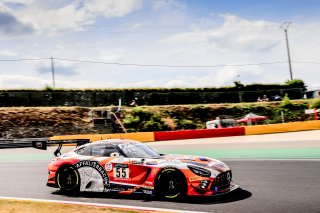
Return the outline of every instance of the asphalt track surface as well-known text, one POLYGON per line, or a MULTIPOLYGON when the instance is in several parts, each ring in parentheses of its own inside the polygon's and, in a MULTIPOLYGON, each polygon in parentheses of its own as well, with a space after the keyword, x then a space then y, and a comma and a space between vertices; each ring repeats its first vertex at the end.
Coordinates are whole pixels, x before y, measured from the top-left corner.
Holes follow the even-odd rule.
MULTIPOLYGON (((230 166, 233 171, 233 179, 241 188, 233 193, 217 197, 207 198, 193 198, 180 202, 166 201, 154 199, 150 199, 143 197, 110 195, 91 193, 82 194, 75 196, 67 196, 59 193, 59 191, 53 188, 46 187, 47 173, 46 167, 49 160, 46 160, 33 158, 24 160, 20 159, 15 161, 2 159, 0 161, 0 196, 13 197, 45 199, 111 204, 139 206, 195 211, 212 212, 320 212, 320 159, 308 159, 308 154, 304 153, 300 159, 225 159, 224 161, 230 166)), ((257 140, 249 137, 239 139, 230 138, 228 141, 226 138, 218 140, 218 142, 212 142, 212 147, 224 149, 235 149, 239 146, 254 150, 268 148, 272 149, 299 148, 311 148, 317 150, 320 146, 320 139, 317 141, 320 131, 303 135, 299 137, 295 135, 291 140, 292 135, 281 135, 275 140, 272 135, 257 139, 260 142, 250 143, 257 140), (311 138, 307 138, 310 134, 315 136, 311 138), (221 144, 225 141, 226 145, 221 144)), ((11 155, 16 152, 20 153, 27 151, 37 155, 39 150, 30 149, 11 149, 0 152, 0 155, 11 155)), ((187 148, 190 149, 202 146, 209 148, 211 145, 204 146, 208 140, 202 142, 195 145, 195 141, 186 141, 187 148)), ((161 144, 154 144, 153 146, 163 151, 171 149, 174 144, 165 142, 161 144)), ((317 156, 313 153, 310 158, 317 156)))

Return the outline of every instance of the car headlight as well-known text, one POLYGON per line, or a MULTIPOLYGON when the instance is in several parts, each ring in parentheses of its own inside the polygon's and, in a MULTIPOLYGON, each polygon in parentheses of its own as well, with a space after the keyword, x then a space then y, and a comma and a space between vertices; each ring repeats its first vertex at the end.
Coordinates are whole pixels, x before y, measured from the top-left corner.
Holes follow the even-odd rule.
POLYGON ((209 177, 211 176, 211 172, 203 168, 192 166, 188 166, 189 169, 195 174, 202 177, 209 177))

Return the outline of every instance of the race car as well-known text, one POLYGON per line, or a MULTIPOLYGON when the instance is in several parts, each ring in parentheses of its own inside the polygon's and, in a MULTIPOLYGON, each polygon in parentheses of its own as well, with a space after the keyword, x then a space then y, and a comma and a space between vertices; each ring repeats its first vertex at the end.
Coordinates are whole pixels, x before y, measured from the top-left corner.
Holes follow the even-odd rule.
MULTIPOLYGON (((221 161, 205 157, 169 154, 160 154, 146 144, 131 140, 123 139, 108 139, 85 144, 75 148, 71 151, 54 158, 48 166, 48 181, 46 185, 57 188, 66 193, 87 192, 116 192, 122 194, 128 194, 139 193, 169 199, 173 199, 182 198, 186 196, 211 196, 224 194, 234 190, 239 187, 232 183, 232 173, 229 167, 221 161)), ((33 147, 43 149, 42 145, 38 143, 33 147)))

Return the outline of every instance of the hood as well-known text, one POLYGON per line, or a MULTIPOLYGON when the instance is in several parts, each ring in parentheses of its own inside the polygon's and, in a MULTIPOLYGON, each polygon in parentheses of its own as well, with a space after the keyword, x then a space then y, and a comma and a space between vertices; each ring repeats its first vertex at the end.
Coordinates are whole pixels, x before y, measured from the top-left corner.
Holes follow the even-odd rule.
POLYGON ((187 165, 191 165, 201 167, 206 168, 212 171, 213 169, 214 171, 214 173, 219 173, 224 172, 230 170, 230 168, 224 163, 218 160, 212 158, 197 156, 188 155, 184 155, 168 154, 169 155, 165 155, 164 159, 167 161, 172 162, 179 162, 183 163, 187 165))

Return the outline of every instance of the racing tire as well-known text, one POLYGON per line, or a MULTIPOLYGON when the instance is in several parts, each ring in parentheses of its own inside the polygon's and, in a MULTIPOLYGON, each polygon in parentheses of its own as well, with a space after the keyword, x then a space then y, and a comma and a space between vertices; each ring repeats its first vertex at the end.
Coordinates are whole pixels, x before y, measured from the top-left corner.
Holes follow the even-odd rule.
POLYGON ((156 181, 155 192, 156 196, 162 199, 167 199, 172 200, 177 199, 181 199, 185 198, 187 192, 187 188, 186 179, 182 172, 174 168, 166 168, 162 170, 161 170, 157 176, 156 181))
POLYGON ((61 192, 68 194, 77 193, 80 191, 80 177, 78 171, 71 166, 62 166, 62 167, 58 169, 56 177, 56 182, 61 192))

